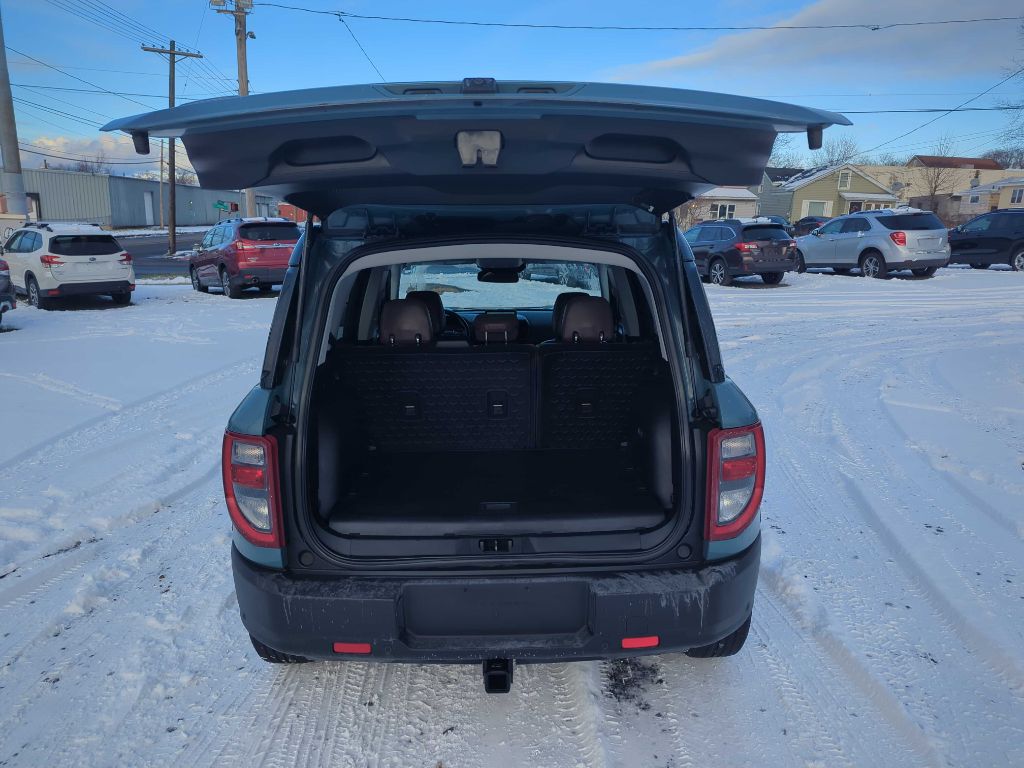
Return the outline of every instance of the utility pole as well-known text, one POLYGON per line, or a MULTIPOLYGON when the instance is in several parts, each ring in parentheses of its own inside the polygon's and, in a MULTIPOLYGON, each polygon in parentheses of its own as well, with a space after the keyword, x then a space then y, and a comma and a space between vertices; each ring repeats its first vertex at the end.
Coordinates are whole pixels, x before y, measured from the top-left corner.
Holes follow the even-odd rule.
MULTIPOLYGON (((224 8, 225 0, 211 0, 211 6, 217 13, 228 14, 234 16, 234 32, 235 36, 238 80, 238 92, 240 96, 249 96, 249 86, 247 68, 247 39, 255 39, 255 35, 247 30, 246 16, 252 11, 253 0, 233 0, 233 6, 231 10, 224 8)), ((255 190, 246 188, 243 192, 244 204, 244 215, 249 216, 256 216, 255 190)))
POLYGON ((164 167, 164 142, 160 141, 160 153, 159 176, 158 186, 159 196, 159 215, 160 226, 161 230, 165 226, 163 199, 164 167))
MULTIPOLYGON (((176 251, 176 189, 175 138, 168 138, 168 165, 169 187, 168 207, 169 219, 169 252, 172 256, 176 251)), ((176 49, 174 40, 170 40, 168 48, 164 49, 154 47, 142 46, 143 51, 164 55, 168 57, 169 65, 169 108, 173 108, 175 104, 175 66, 178 58, 203 58, 202 54, 198 53, 181 51, 176 49)))
POLYGON ((13 105, 3 32, 2 18, 0 18, 0 165, 2 169, 0 176, 0 191, 5 196, 8 213, 27 216, 28 211, 21 166, 15 115, 13 105))

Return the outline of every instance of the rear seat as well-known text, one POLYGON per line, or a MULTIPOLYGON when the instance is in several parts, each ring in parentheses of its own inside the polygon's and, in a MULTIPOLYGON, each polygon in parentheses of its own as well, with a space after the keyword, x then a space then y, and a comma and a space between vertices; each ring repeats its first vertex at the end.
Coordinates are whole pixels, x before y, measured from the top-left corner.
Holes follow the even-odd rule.
POLYGON ((548 449, 579 449, 612 448, 633 437, 630 433, 638 423, 644 393, 654 381, 661 363, 655 346, 645 343, 627 343, 615 340, 613 312, 607 299, 582 294, 573 294, 568 296, 553 318, 555 341, 542 343, 538 348, 540 363, 540 447, 548 449))
POLYGON ((477 318, 474 328, 480 347, 438 348, 428 305, 416 297, 386 302, 381 311, 378 346, 338 348, 332 358, 342 397, 350 402, 371 446, 388 451, 460 451, 525 450, 535 445, 535 351, 531 346, 515 344, 519 322, 489 312, 477 318))

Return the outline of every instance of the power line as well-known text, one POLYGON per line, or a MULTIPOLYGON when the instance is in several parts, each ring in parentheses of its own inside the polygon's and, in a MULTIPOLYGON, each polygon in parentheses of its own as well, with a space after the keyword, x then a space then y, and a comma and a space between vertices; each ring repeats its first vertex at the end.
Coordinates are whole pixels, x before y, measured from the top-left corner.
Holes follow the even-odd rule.
POLYGON ((345 19, 341 17, 338 18, 345 27, 366 59, 370 64, 380 78, 382 82, 387 82, 380 70, 369 55, 345 19))
POLYGON ((1007 82, 1024 73, 1024 68, 1023 66, 994 85, 975 95, 953 108, 948 110, 900 135, 858 154, 863 155, 873 152, 880 148, 906 137, 932 124, 946 116, 954 112, 963 110, 963 107, 978 99, 1007 82))
POLYGON ((49 64, 29 55, 15 49, 9 46, 5 46, 7 50, 43 65, 66 76, 98 89, 108 94, 116 96, 143 107, 149 111, 153 107, 135 99, 104 88, 92 82, 71 74, 56 66, 49 64))
MULTIPOLYGON (((100 68, 83 67, 67 65, 54 65, 66 70, 89 71, 119 74, 138 75, 142 76, 163 77, 166 76, 158 73, 119 70, 100 68)), ((23 66, 38 67, 42 66, 47 67, 51 65, 43 64, 32 61, 15 61, 10 63, 16 66, 23 66)))
POLYGON ((1024 17, 1017 16, 879 23, 799 25, 795 24, 763 25, 700 26, 669 26, 665 25, 649 26, 553 24, 473 21, 467 20, 385 16, 362 14, 345 11, 330 11, 269 2, 256 2, 253 6, 263 6, 342 18, 426 24, 508 28, 586 31, 643 31, 648 32, 683 31, 732 31, 787 30, 861 29, 869 31, 879 31, 893 28, 1012 21, 1018 21, 1024 17))
MULTIPOLYGON (((33 89, 53 90, 80 93, 93 93, 97 94, 104 93, 108 94, 112 93, 123 96, 134 96, 161 99, 166 99, 166 95, 132 92, 113 92, 104 90, 66 87, 35 84, 13 83, 12 81, 11 86, 33 89)), ((179 95, 175 98, 190 100, 200 100, 205 97, 214 97, 223 95, 219 93, 200 93, 191 97, 187 97, 179 95)))
POLYGON ((948 115, 954 112, 1002 111, 1017 111, 1022 108, 1018 106, 986 106, 988 107, 948 108, 920 108, 869 110, 859 110, 835 109, 829 111, 837 111, 847 114, 885 114, 908 113, 929 113, 942 112, 948 115))
POLYGON ((156 161, 123 161, 111 160, 104 158, 100 159, 99 156, 93 157, 68 157, 19 147, 19 151, 35 155, 39 155, 50 158, 76 162, 88 161, 91 160, 106 165, 149 165, 156 161))

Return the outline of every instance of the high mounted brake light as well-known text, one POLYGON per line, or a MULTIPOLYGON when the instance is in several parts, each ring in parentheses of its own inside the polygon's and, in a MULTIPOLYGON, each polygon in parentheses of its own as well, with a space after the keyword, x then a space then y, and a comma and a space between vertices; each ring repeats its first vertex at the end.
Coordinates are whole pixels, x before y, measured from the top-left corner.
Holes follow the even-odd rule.
POLYGON ((747 528, 757 513, 763 493, 766 466, 763 430, 759 423, 748 427, 712 430, 708 439, 708 473, 706 507, 705 536, 708 541, 734 538, 747 528))
POLYGON ((225 498, 232 522, 241 535, 249 542, 259 547, 280 548, 284 546, 280 504, 276 440, 269 436, 250 436, 226 432, 223 440, 222 469, 225 498))

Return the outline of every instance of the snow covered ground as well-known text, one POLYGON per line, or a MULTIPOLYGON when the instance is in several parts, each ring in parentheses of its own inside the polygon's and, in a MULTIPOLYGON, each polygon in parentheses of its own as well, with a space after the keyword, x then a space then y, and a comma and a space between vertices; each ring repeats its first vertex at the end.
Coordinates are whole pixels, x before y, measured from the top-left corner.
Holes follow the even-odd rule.
MULTIPOLYGON (((119 238, 141 237, 152 236, 167 236, 170 228, 154 226, 155 227, 135 228, 128 228, 111 230, 112 234, 119 238)), ((182 226, 177 226, 175 229, 177 234, 188 233, 204 233, 214 226, 212 223, 208 225, 182 226)))
POLYGON ((177 285, 141 285, 128 309, 83 300, 76 311, 39 312, 22 304, 4 320, 16 329, 0 339, 0 766, 56 765, 621 766, 1024 766, 1024 274, 945 269, 933 279, 876 281, 825 274, 790 275, 781 286, 708 287, 729 372, 758 406, 766 428, 770 472, 764 502, 764 558, 751 638, 739 657, 705 662, 667 654, 639 661, 520 667, 510 696, 486 696, 476 667, 336 663, 274 668, 257 660, 239 622, 230 578, 227 529, 218 470, 220 436, 229 412, 255 380, 275 299, 256 295, 237 302, 177 285))

